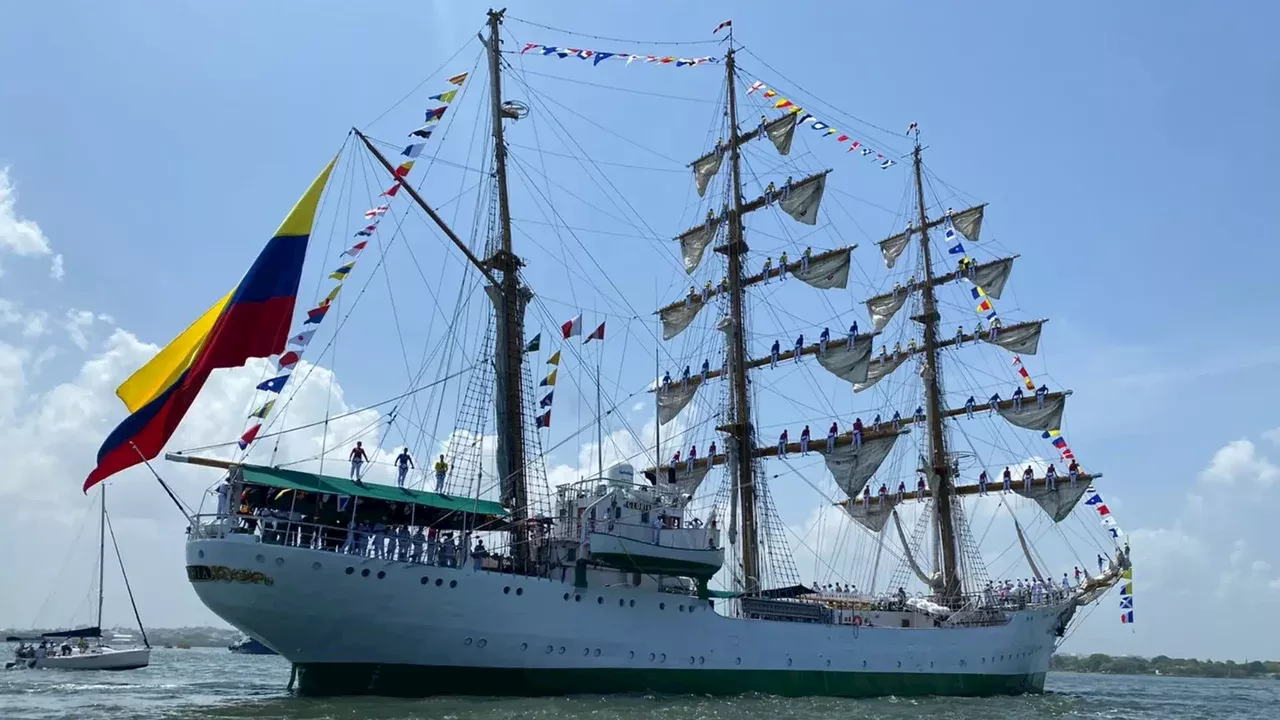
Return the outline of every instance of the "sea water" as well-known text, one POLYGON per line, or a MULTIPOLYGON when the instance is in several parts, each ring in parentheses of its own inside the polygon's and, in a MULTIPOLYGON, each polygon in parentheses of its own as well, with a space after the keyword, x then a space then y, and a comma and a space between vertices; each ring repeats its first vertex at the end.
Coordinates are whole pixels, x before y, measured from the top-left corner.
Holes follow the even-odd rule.
POLYGON ((727 698, 692 696, 581 696, 531 699, 446 697, 417 700, 373 698, 298 698, 286 692, 290 665, 280 657, 237 655, 223 649, 155 649, 148 669, 120 672, 0 671, 0 717, 4 720, 100 719, 119 720, 221 719, 336 720, 647 720, 655 718, 662 720, 881 720, 931 718, 955 720, 1025 720, 1043 718, 1103 718, 1119 720, 1208 720, 1257 719, 1280 720, 1280 681, 1089 675, 1050 673, 1044 695, 991 698, 888 698, 861 700, 812 698, 792 699, 752 695, 727 698))

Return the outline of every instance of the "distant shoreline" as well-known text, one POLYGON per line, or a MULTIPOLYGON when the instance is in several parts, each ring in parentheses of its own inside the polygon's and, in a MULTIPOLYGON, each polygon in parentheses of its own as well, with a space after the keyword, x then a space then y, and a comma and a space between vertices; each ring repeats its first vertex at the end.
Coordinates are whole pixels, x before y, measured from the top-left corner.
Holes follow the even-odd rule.
POLYGON ((1133 656, 1111 656, 1103 654, 1092 654, 1087 656, 1069 655, 1054 655, 1050 664, 1050 671, 1084 674, 1123 675, 1142 675, 1183 677, 1280 680, 1280 661, 1220 661, 1174 658, 1162 655, 1150 659, 1133 656))

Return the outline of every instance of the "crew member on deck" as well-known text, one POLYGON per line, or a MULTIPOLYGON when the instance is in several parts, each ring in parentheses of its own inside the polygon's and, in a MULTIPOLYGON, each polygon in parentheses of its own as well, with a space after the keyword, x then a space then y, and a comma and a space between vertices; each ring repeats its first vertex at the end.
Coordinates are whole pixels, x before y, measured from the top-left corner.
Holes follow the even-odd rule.
POLYGON ((893 298, 896 299, 902 291, 903 288, 899 282, 895 282, 892 291, 893 298))
POLYGON ((908 354, 914 354, 917 349, 917 345, 914 337, 909 340, 908 345, 908 354))
POLYGON ((1048 393, 1047 385, 1042 384, 1036 391, 1036 400, 1038 408, 1043 408, 1045 403, 1046 397, 1048 393))
POLYGON ((887 499, 887 487, 883 481, 878 491, 878 501, 882 506, 886 503, 887 499))
POLYGON ((1011 491, 1011 469, 1007 466, 1003 472, 1002 478, 1003 482, 1003 491, 1007 493, 1011 491))
POLYGON ((709 280, 707 280, 704 285, 703 292, 703 302, 707 302, 711 298, 714 293, 714 288, 712 282, 709 280))
POLYGON ((865 485, 864 487, 862 499, 864 504, 869 508, 870 502, 871 493, 869 485, 865 485))
POLYGON ((714 461, 714 457, 716 456, 717 452, 717 443, 713 440, 710 444, 708 451, 708 462, 709 464, 714 461))
POLYGON ((435 479, 436 479, 435 488, 435 493, 440 493, 443 491, 446 475, 450 466, 446 463, 443 453, 434 465, 435 479))
POLYGON ((362 442, 358 441, 355 447, 350 451, 349 458, 351 463, 350 476, 357 484, 361 484, 361 472, 363 463, 368 459, 365 451, 362 446, 362 442))
POLYGON ((685 365, 683 369, 681 379, 681 387, 687 387, 690 374, 690 369, 689 365, 685 365))
POLYGON ((984 329, 981 319, 976 323, 973 334, 975 339, 979 339, 984 331, 984 329))
POLYGON ((795 341, 794 354, 794 359, 797 363, 802 359, 802 355, 804 343, 804 338, 803 334, 800 334, 795 341))
POLYGON ((423 562, 423 552, 425 540, 422 526, 418 526, 411 537, 412 549, 411 562, 416 564, 423 562))
POLYGON ((964 333, 963 326, 961 325, 957 327, 957 332, 955 337, 955 341, 956 347, 962 347, 964 339, 964 333))
POLYGON ((679 450, 676 450, 673 455, 671 463, 671 467, 674 469, 678 469, 681 461, 681 454, 679 450))
POLYGON ((972 419, 975 403, 975 399, 972 395, 968 397, 965 403, 965 410, 967 418, 972 419))
POLYGON ((877 413, 873 419, 873 423, 872 428, 875 431, 879 431, 882 423, 881 416, 877 413))
POLYGON ((1031 490, 1034 473, 1032 468, 1029 464, 1024 471, 1023 476, 1024 486, 1024 490, 1031 490))
POLYGON ((1079 473, 1079 467, 1077 462, 1073 458, 1068 467, 1070 487, 1074 489, 1077 485, 1079 473))
POLYGON ((901 417, 900 412, 895 410, 894 414, 891 420, 891 422, 895 431, 899 429, 901 424, 901 417))
POLYGON ((768 284, 769 279, 772 268, 772 258, 767 256, 762 269, 762 278, 763 284, 768 284))
POLYGON ((400 455, 397 456, 396 461, 398 472, 397 482, 399 487, 403 489, 408 471, 415 466, 409 453, 409 448, 405 447, 400 455))
POLYGON ((858 324, 855 320, 850 326, 846 346, 846 352, 852 351, 856 337, 858 333, 858 324))
POLYGON ((806 247, 801 259, 801 269, 802 273, 807 273, 809 269, 809 265, 812 253, 810 247, 806 247))
POLYGON ((987 474, 984 469, 980 474, 978 479, 979 495, 987 495, 988 479, 987 474))
POLYGON ((906 491, 905 482, 900 481, 897 491, 897 501, 900 502, 904 501, 906 491))
POLYGON ((671 378, 669 370, 664 372, 664 375, 662 379, 662 386, 664 389, 670 386, 671 382, 671 378))
POLYGON ((918 406, 916 409, 913 417, 916 422, 923 422, 925 419, 925 413, 922 406, 918 406))
POLYGON ((780 342, 776 339, 771 347, 770 358, 770 368, 776 368, 780 353, 780 342))
POLYGON ((1103 574, 1106 560, 1103 555, 1099 554, 1097 558, 1098 567, 1100 572, 1098 573, 1103 574))
POLYGON ((701 380, 705 382, 708 378, 708 376, 710 371, 709 360, 704 358, 701 368, 701 380))
POLYGON ((778 443, 778 455, 780 458, 785 457, 787 452, 788 438, 788 432, 785 428, 780 435, 778 443))
POLYGON ((1056 470, 1053 464, 1050 462, 1045 474, 1047 486, 1049 490, 1056 490, 1056 470))
POLYGON ((699 294, 696 287, 691 285, 689 293, 686 298, 686 307, 692 307, 699 299, 699 294))
POLYGON ((697 449, 696 444, 692 444, 690 449, 687 462, 687 468, 690 472, 694 469, 697 458, 697 449))
POLYGON ((864 427, 860 417, 855 419, 853 426, 852 437, 852 442, 855 448, 862 446, 863 431, 864 427))
POLYGON ((833 421, 828 433, 827 440, 827 452, 830 453, 834 451, 836 439, 838 434, 838 423, 833 421))
POLYGON ((779 266, 779 277, 780 281, 784 281, 787 274, 788 259, 787 254, 784 250, 780 255, 779 266))
POLYGON ((895 348, 894 346, 893 355, 895 359, 902 354, 901 342, 895 344, 895 348))
POLYGON ((1020 412, 1022 408, 1022 404, 1023 392, 1021 387, 1017 387, 1012 395, 1013 405, 1014 412, 1020 412))
POLYGON ((819 347, 819 355, 825 355, 827 351, 827 348, 830 337, 830 332, 828 327, 824 327, 820 334, 819 347))
POLYGON ((991 319, 990 336, 990 340, 994 342, 998 338, 999 332, 1002 326, 1001 320, 997 317, 991 319))
POLYGON ((800 439, 801 450, 802 456, 807 455, 809 442, 811 437, 810 429, 808 425, 806 424, 803 429, 800 439))
POLYGON ((917 501, 922 503, 927 494, 925 478, 921 475, 918 480, 917 485, 917 501))

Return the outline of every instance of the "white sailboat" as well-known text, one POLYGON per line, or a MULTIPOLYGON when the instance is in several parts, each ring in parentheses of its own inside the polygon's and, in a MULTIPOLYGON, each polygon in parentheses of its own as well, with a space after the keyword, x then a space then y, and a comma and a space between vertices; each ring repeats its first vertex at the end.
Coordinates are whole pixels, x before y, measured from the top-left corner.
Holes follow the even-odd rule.
MULTIPOLYGON (((293 371, 389 205, 368 209, 329 291, 292 338, 287 328, 318 203, 334 163, 311 186, 237 288, 121 388, 133 416, 107 441, 91 482, 160 452, 169 435, 156 432, 129 448, 159 404, 189 403, 210 371, 277 355, 275 377, 262 382, 248 430, 219 457, 209 450, 169 453, 168 460, 224 470, 217 509, 194 516, 186 546, 188 579, 203 602, 223 619, 291 661, 303 693, 534 695, 625 692, 858 696, 1011 694, 1042 691, 1051 656, 1080 609, 1129 574, 1128 557, 1112 532, 1095 576, 1059 585, 1036 565, 1033 541, 1016 528, 1032 583, 996 590, 984 564, 982 537, 970 529, 965 501, 1016 505, 1050 527, 1070 516, 1099 473, 1033 473, 1002 492, 961 480, 960 465, 979 454, 958 451, 957 426, 982 421, 995 433, 1057 432, 1067 393, 1032 392, 1035 398, 960 403, 974 388, 957 372, 945 388, 941 371, 962 352, 1036 354, 1042 320, 942 336, 943 291, 999 299, 1013 259, 934 267, 931 244, 954 234, 978 241, 985 204, 954 212, 926 198, 918 132, 911 157, 907 212, 880 248, 889 268, 902 259, 904 283, 867 287, 869 324, 813 343, 752 358, 751 296, 792 277, 798 292, 847 290, 854 248, 840 241, 812 256, 798 238, 785 238, 797 261, 760 262, 747 245, 747 219, 770 214, 815 226, 830 170, 775 177, 747 196, 740 156, 761 151, 790 170, 792 138, 801 126, 836 133, 769 88, 751 97, 765 117, 739 122, 740 77, 732 35, 724 57, 683 59, 528 45, 546 55, 679 66, 706 65, 725 69, 723 106, 708 137, 722 137, 691 164, 698 196, 707 198, 707 219, 678 236, 683 273, 707 283, 661 309, 660 351, 679 363, 724 357, 676 380, 652 378, 658 430, 680 416, 714 439, 704 456, 666 459, 660 439, 631 461, 605 466, 578 482, 549 487, 540 431, 549 427, 552 392, 561 354, 547 360, 550 374, 536 385, 526 354, 537 350, 539 336, 526 337, 525 312, 543 312, 515 252, 507 177, 507 123, 527 116, 531 109, 502 95, 501 12, 490 12, 483 42, 489 70, 487 109, 492 154, 477 215, 492 220, 466 243, 406 178, 423 145, 412 140, 397 168, 366 133, 353 129, 352 167, 383 167, 381 204, 399 193, 407 214, 421 212, 466 259, 486 311, 485 331, 459 408, 459 434, 439 442, 435 492, 361 480, 364 450, 351 449, 352 479, 323 473, 326 444, 312 473, 288 458, 248 461, 256 440, 293 431, 264 426, 293 371), (839 489, 838 511, 866 546, 868 584, 860 591, 801 583, 763 466, 799 457, 822 460, 809 474, 839 489), (771 382, 768 369, 809 356, 844 396, 878 387, 848 431, 833 425, 827 441, 766 440, 758 393, 771 382), (893 353, 871 350, 883 331, 899 333, 893 353), (713 383, 726 387, 717 403, 698 390, 713 383), (661 344, 687 331, 685 351, 661 344), (888 578, 879 569, 882 555, 899 566, 888 578), (155 379, 189 378, 174 392, 155 379), (719 490, 703 480, 725 468, 719 490), (496 446, 491 471, 481 447, 496 446)), ((584 339, 580 315, 562 326, 566 357, 604 335, 604 325, 584 339)), ((458 91, 443 84, 424 126, 409 135, 426 140, 458 91)), ((415 383, 401 399, 450 381, 457 366, 442 362, 437 381, 415 383)), ((973 470, 1029 455, 983 457, 973 470)), ((605 417, 596 360, 597 429, 605 417)), ((467 328, 453 323, 447 332, 454 341, 467 328)), ((446 80, 461 87, 466 72, 446 80)), ((880 168, 897 163, 877 154, 880 168)))
POLYGON ((105 502, 106 490, 104 485, 100 494, 100 521, 96 621, 93 626, 45 633, 38 638, 25 639, 11 636, 6 641, 20 643, 10 667, 35 669, 120 671, 148 667, 151 649, 147 640, 114 535, 110 528, 105 502), (143 641, 143 647, 136 647, 131 636, 116 633, 104 639, 102 627, 105 571, 105 540, 109 531, 124 582, 143 641))

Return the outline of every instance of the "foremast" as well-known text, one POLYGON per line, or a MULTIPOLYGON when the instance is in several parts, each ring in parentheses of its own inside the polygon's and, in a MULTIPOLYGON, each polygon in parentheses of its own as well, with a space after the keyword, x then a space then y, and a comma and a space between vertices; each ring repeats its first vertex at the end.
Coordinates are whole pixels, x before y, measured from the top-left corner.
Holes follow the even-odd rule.
POLYGON ((732 207, 729 215, 728 242, 720 249, 728 258, 728 291, 730 298, 730 325, 727 340, 731 380, 729 416, 729 424, 725 426, 732 438, 731 462, 735 488, 741 510, 741 554, 745 590, 752 591, 759 589, 760 572, 756 517, 754 437, 747 372, 747 357, 745 340, 743 264, 742 257, 747 250, 743 229, 743 207, 741 185, 740 155, 735 78, 735 51, 731 46, 726 53, 727 97, 730 130, 729 147, 731 166, 730 188, 732 207))
POLYGON ((924 277, 922 292, 922 314, 915 319, 923 325, 924 355, 922 377, 924 381, 931 484, 934 488, 942 566, 942 596, 948 600, 960 597, 961 589, 957 560, 957 538, 953 509, 954 489, 946 447, 943 421, 944 415, 938 365, 938 327, 939 317, 935 294, 928 229, 929 225, 923 187, 921 149, 918 139, 913 154, 913 162, 920 228, 920 243, 924 277))

